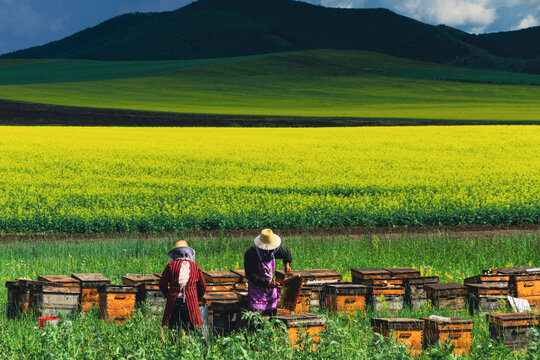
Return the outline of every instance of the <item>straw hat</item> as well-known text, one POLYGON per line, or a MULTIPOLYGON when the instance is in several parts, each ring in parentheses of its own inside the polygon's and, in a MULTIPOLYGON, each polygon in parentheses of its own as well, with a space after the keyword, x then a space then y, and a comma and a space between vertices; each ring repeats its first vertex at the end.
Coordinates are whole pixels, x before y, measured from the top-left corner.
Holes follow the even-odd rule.
POLYGON ((174 248, 181 247, 188 247, 187 241, 183 240, 179 240, 174 243, 174 248))
POLYGON ((260 234, 254 240, 254 245, 263 250, 271 250, 275 249, 280 246, 281 242, 281 238, 277 235, 273 233, 272 229, 263 229, 260 234))

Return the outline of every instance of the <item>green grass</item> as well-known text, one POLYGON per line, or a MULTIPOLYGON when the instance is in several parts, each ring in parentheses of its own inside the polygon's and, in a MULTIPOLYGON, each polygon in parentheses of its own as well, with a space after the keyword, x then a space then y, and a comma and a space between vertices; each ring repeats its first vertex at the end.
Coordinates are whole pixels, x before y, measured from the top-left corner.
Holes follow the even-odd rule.
MULTIPOLYGON (((404 350, 389 343, 374 342, 369 321, 371 317, 388 317, 388 312, 337 316, 331 315, 327 333, 323 337, 323 343, 315 353, 306 348, 295 351, 287 346, 286 339, 269 326, 255 336, 243 334, 211 339, 208 347, 204 347, 198 336, 187 336, 177 345, 173 342, 159 340, 159 315, 137 314, 135 319, 120 327, 105 324, 94 316, 76 317, 60 327, 39 331, 35 329, 36 319, 6 320, 5 310, 0 316, 0 349, 3 359, 19 359, 25 357, 32 359, 100 359, 137 357, 151 359, 173 358, 202 359, 222 359, 233 358, 258 359, 262 356, 289 359, 332 359, 338 356, 344 359, 406 359, 404 350)), ((431 235, 424 238, 408 235, 392 240, 382 240, 375 236, 352 238, 344 236, 330 238, 314 235, 310 237, 283 236, 283 245, 292 251, 294 259, 292 265, 295 269, 328 267, 343 273, 345 281, 350 279, 349 269, 353 267, 412 266, 440 276, 441 282, 450 281, 462 282, 463 277, 475 275, 485 268, 540 264, 540 240, 534 236, 522 236, 487 239, 450 238, 444 235, 431 235)), ((108 276, 117 284, 125 273, 149 273, 162 271, 167 262, 166 254, 176 238, 151 237, 145 238, 124 238, 107 241, 85 241, 76 238, 72 241, 28 241, 0 244, 0 267, 2 271, 2 283, 20 276, 28 276, 36 279, 39 274, 70 274, 74 272, 99 272, 108 276)), ((188 243, 197 250, 197 261, 204 270, 223 270, 241 267, 244 252, 252 243, 252 236, 219 236, 215 238, 188 238, 188 243)), ((487 324, 484 316, 472 316, 475 321, 472 359, 518 359, 518 354, 512 354, 489 340, 487 324)), ((426 307, 418 311, 409 309, 393 315, 417 318, 433 314, 472 317, 466 313, 426 307)), ((5 309, 6 289, 0 289, 0 308, 5 309)), ((529 351, 527 359, 535 359, 535 349, 529 351)), ((442 355, 439 349, 439 359, 449 358, 442 355)))
POLYGON ((207 114, 228 114, 318 117, 344 117, 467 121, 540 121, 540 87, 527 84, 540 84, 540 76, 458 68, 403 59, 372 53, 351 51, 318 50, 239 59, 220 64, 218 60, 182 62, 117 63, 107 62, 80 62, 76 61, 30 64, 0 68, 0 99, 65 105, 207 114), (176 66, 189 68, 170 72, 176 66))

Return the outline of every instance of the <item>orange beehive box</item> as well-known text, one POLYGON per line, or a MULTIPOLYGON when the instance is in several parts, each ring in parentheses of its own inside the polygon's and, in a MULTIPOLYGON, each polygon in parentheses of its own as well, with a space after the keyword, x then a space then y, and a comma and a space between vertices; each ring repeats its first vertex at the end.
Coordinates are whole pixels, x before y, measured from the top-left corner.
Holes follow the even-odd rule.
POLYGON ((537 315, 524 313, 498 313, 485 315, 489 325, 490 337, 496 341, 504 344, 508 349, 513 351, 526 349, 529 343, 529 340, 532 328, 539 325, 539 319, 537 315))
POLYGON ((442 345, 449 338, 451 344, 455 345, 454 353, 461 355, 470 354, 472 343, 472 330, 474 326, 473 320, 456 317, 430 317, 421 319, 424 320, 423 345, 425 347, 432 346, 438 343, 442 345))
POLYGON ((122 277, 122 283, 125 285, 138 287, 137 288, 136 302, 139 307, 146 303, 155 311, 159 311, 163 309, 165 304, 165 299, 159 289, 159 282, 160 278, 152 274, 127 274, 122 277))
POLYGON ((92 307, 99 308, 99 295, 98 288, 101 286, 110 284, 110 280, 102 274, 96 273, 80 273, 78 274, 72 274, 72 277, 80 282, 81 292, 80 298, 80 302, 81 310, 85 312, 89 311, 92 307))
POLYGON ((372 318, 371 321, 373 331, 380 334, 385 337, 393 337, 399 343, 404 343, 408 348, 411 355, 416 356, 420 354, 422 350, 424 321, 423 320, 403 318, 372 318))
POLYGON ((366 286, 358 284, 342 283, 337 284, 327 284, 325 287, 325 306, 328 311, 345 312, 352 312, 361 311, 365 312, 366 308, 368 294, 370 289, 366 286))
POLYGON ((536 274, 524 275, 510 275, 510 293, 515 297, 528 300, 529 303, 532 309, 540 309, 540 274, 536 274))
POLYGON ((104 285, 99 287, 99 301, 100 317, 103 319, 120 324, 131 318, 131 313, 135 310, 136 304, 136 298, 137 288, 133 286, 117 285, 104 285))
POLYGON ((308 334, 312 338, 315 343, 319 342, 319 334, 326 329, 326 319, 322 318, 315 314, 309 313, 304 314, 288 314, 275 316, 275 319, 282 321, 286 326, 289 336, 289 341, 291 345, 296 345, 303 333, 308 334))
POLYGON ((72 277, 65 275, 42 275, 38 276, 38 281, 49 282, 69 287, 79 287, 80 285, 80 281, 72 277))

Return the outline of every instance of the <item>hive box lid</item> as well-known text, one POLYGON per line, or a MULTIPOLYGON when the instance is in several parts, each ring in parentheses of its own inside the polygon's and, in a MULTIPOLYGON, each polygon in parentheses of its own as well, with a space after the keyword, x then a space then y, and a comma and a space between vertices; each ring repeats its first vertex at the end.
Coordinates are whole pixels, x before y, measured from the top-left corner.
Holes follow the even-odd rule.
POLYGON ((103 285, 98 288, 99 293, 137 293, 138 291, 137 287, 133 286, 121 285, 103 285))
POLYGON ((236 301, 238 300, 238 296, 236 293, 232 292, 209 292, 211 293, 206 293, 203 298, 208 301, 236 301))
MULTIPOLYGON (((291 272, 293 276, 297 275, 301 276, 304 280, 304 284, 320 284, 336 282, 341 281, 342 275, 335 271, 330 269, 305 269, 303 270, 294 270, 291 272)), ((286 273, 282 270, 278 270, 276 273, 276 278, 280 279, 284 279, 286 277, 286 273)))
POLYGON ((497 274, 480 274, 482 275, 478 275, 471 277, 465 278, 464 283, 467 284, 477 283, 496 282, 508 282, 509 280, 509 275, 497 274))
POLYGON ((160 278, 152 274, 126 274, 126 275, 122 277, 122 283, 126 285, 132 285, 151 284, 155 284, 159 283, 160 278))
POLYGON ((464 285, 452 282, 450 283, 440 283, 426 284, 424 289, 428 289, 434 291, 452 291, 467 290, 467 287, 464 285))
POLYGON ((38 293, 42 293, 65 294, 76 294, 76 295, 80 294, 80 288, 77 286, 65 286, 61 284, 49 282, 37 282, 35 288, 38 293))
POLYGON ((420 271, 412 268, 410 267, 394 267, 390 268, 382 268, 387 271, 390 272, 392 277, 401 277, 399 278, 408 277, 419 277, 420 275, 420 271))
POLYGON ((82 285, 83 284, 85 283, 94 284, 102 284, 100 285, 108 284, 110 283, 110 279, 109 279, 103 275, 98 273, 79 273, 75 274, 72 274, 72 277, 80 281, 82 285))
POLYGON ((203 275, 206 282, 210 283, 227 282, 239 282, 240 280, 240 276, 230 271, 203 271, 203 275))
POLYGON ((42 275, 38 276, 38 281, 50 282, 54 283, 67 284, 71 284, 76 283, 77 285, 80 281, 72 277, 65 275, 42 275))
POLYGON ((437 283, 439 282, 439 277, 437 276, 429 276, 425 277, 421 277, 404 279, 407 284, 412 285, 421 285, 437 283))
POLYGON ((296 327, 324 326, 326 323, 326 319, 322 318, 315 314, 311 313, 306 313, 304 314, 287 314, 275 316, 274 318, 284 322, 287 328, 296 327))
POLYGON ((504 290, 508 289, 508 285, 504 283, 493 282, 491 283, 483 283, 465 284, 465 285, 469 290, 473 290, 473 291, 478 289, 485 290, 504 290))
POLYGON ((369 291, 369 287, 364 285, 347 283, 338 283, 336 284, 326 284, 325 286, 326 292, 330 294, 343 295, 367 295, 369 291))
POLYGON ((372 318, 371 321, 372 326, 375 327, 386 330, 422 330, 424 326, 424 320, 405 318, 372 318))
POLYGON ((420 318, 423 320, 427 322, 433 322, 439 324, 473 324, 473 320, 464 318, 456 317, 442 317, 438 316, 436 317, 432 317, 420 318))
POLYGON ((515 267, 497 268, 486 270, 484 270, 484 273, 499 274, 513 275, 518 274, 524 274, 527 269, 531 269, 534 267, 530 266, 522 266, 518 267, 515 267))
POLYGON ((391 273, 383 268, 352 268, 351 271, 354 274, 358 274, 363 276, 370 275, 379 275, 382 277, 391 277, 391 273))
POLYGON ((245 270, 243 269, 235 269, 230 271, 232 272, 240 277, 240 281, 243 282, 247 282, 248 280, 245 274, 245 270))

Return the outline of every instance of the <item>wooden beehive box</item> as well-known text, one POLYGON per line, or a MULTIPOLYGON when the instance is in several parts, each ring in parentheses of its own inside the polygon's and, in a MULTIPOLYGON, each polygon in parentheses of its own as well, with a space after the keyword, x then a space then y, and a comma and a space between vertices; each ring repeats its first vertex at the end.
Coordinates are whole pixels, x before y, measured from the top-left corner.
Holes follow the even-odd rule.
POLYGON ((508 275, 515 275, 524 274, 529 270, 535 268, 532 266, 522 266, 518 267, 495 268, 486 270, 483 271, 484 274, 490 274, 497 275, 495 274, 508 275))
POLYGON ((310 291, 309 299, 304 299, 308 302, 309 308, 309 312, 317 312, 324 308, 325 302, 325 285, 304 285, 302 288, 303 291, 310 291))
POLYGON ((509 275, 499 274, 493 274, 489 273, 487 274, 482 274, 467 278, 463 281, 465 285, 470 284, 493 284, 493 283, 508 287, 509 283, 509 275))
POLYGON ((510 275, 510 293, 515 297, 527 300, 533 310, 540 309, 540 274, 532 274, 528 275, 510 275))
POLYGON ((206 292, 203 298, 206 304, 211 305, 214 301, 225 302, 234 302, 238 301, 238 295, 231 291, 227 291, 229 292, 206 292))
POLYGON ((15 318, 29 313, 34 310, 35 297, 34 284, 37 282, 25 280, 18 280, 14 281, 8 281, 5 285, 8 291, 7 310, 7 318, 15 318))
POLYGON ((104 285, 99 287, 99 303, 100 317, 105 320, 119 324, 123 323, 127 320, 131 318, 132 313, 135 309, 136 305, 136 298, 137 288, 133 286, 117 285, 104 285))
POLYGON ((239 276, 239 282, 244 283, 248 282, 248 280, 245 274, 245 270, 241 269, 235 269, 230 271, 239 276))
POLYGON ((212 315, 211 323, 215 333, 222 336, 226 335, 238 329, 240 325, 241 307, 238 300, 232 301, 218 301, 220 300, 212 302, 209 309, 212 315))
POLYGON ((439 276, 430 276, 428 277, 424 277, 410 278, 404 279, 405 284, 405 303, 411 306, 416 309, 418 309, 423 306, 427 303, 427 294, 424 287, 425 285, 430 284, 439 283, 439 276))
POLYGON ((472 343, 472 330, 474 326, 473 320, 456 317, 449 317, 445 318, 441 317, 434 318, 430 317, 421 319, 424 320, 423 345, 425 347, 432 346, 438 343, 442 345, 449 338, 450 343, 455 346, 454 353, 461 355, 470 354, 472 343))
POLYGON ((35 300, 35 311, 37 316, 57 316, 60 312, 66 314, 77 312, 79 305, 80 288, 77 286, 67 286, 59 283, 47 282, 38 282, 35 286, 36 299, 35 300))
POLYGON ((207 283, 235 283, 240 281, 240 275, 237 274, 231 271, 203 271, 203 275, 206 282, 207 283))
POLYGON ((393 267, 391 268, 384 268, 382 269, 386 270, 391 273, 391 277, 397 279, 419 278, 421 275, 420 271, 409 267, 393 267))
POLYGON ((338 283, 340 284, 327 284, 325 287, 325 306, 328 311, 341 312, 353 312, 360 311, 365 312, 367 303, 367 299, 370 289, 366 286, 358 284, 338 283))
MULTIPOLYGON (((341 281, 342 275, 333 270, 329 269, 306 269, 304 270, 294 270, 290 273, 293 275, 297 275, 301 276, 304 280, 304 285, 318 285, 330 283, 335 283, 341 281)), ((280 281, 284 280, 287 274, 282 270, 277 270, 275 274, 277 280, 280 281)))
POLYGON ((85 273, 83 274, 72 274, 72 277, 79 281, 81 290, 80 299, 80 304, 82 312, 86 312, 93 308, 99 308, 99 295, 98 288, 101 286, 110 284, 110 280, 101 274, 97 273, 85 273))
POLYGON ((489 324, 490 337, 496 341, 504 344, 509 350, 516 351, 523 350, 527 348, 529 341, 529 336, 533 327, 539 325, 539 319, 534 314, 520 313, 498 313, 485 315, 489 324))
POLYGON ((351 268, 352 282, 355 284, 372 285, 376 282, 380 284, 392 279, 392 274, 388 271, 383 268, 351 268))
POLYGON ((490 283, 470 284, 466 284, 468 291, 468 301, 470 314, 472 314, 476 311, 483 313, 493 312, 507 307, 507 302, 506 298, 509 294, 509 287, 503 283, 492 282, 490 283))
POLYGON ((55 283, 63 286, 72 287, 79 287, 80 285, 80 281, 72 277, 65 275, 41 275, 39 276, 38 277, 38 281, 55 283))
POLYGON ((456 283, 436 283, 434 284, 429 284, 425 285, 425 288, 428 298, 432 303, 434 307, 444 308, 448 308, 456 310, 467 310, 467 298, 468 290, 466 286, 456 283))
POLYGON ((291 345, 295 345, 301 337, 303 333, 308 334, 316 344, 319 340, 319 332, 326 330, 326 319, 322 318, 315 314, 308 313, 306 314, 289 314, 276 316, 275 319, 282 321, 286 326, 289 336, 289 341, 291 345))
POLYGON ((374 311, 380 311, 387 310, 393 312, 403 310, 404 306, 405 288, 401 286, 370 286, 369 289, 368 299, 368 303, 374 311))
POLYGON ((137 291, 136 300, 137 306, 144 306, 145 303, 155 312, 161 311, 165 308, 166 299, 159 289, 159 282, 160 278, 152 274, 127 274, 122 277, 122 283, 125 285, 137 287, 137 291))
POLYGON ((394 337, 395 341, 399 343, 404 343, 412 356, 416 356, 420 354, 422 350, 422 345, 424 322, 423 320, 403 318, 371 318, 371 324, 374 332, 380 334, 385 337, 394 337))

